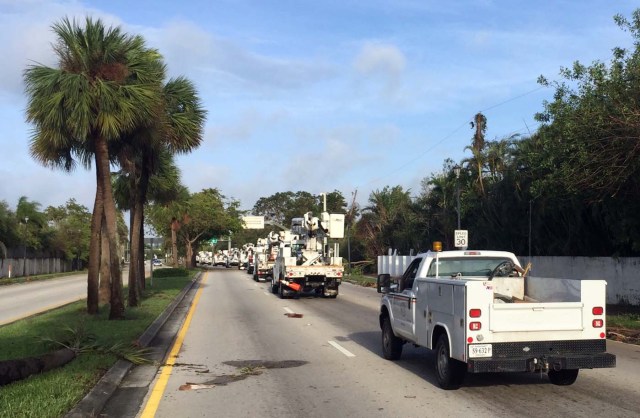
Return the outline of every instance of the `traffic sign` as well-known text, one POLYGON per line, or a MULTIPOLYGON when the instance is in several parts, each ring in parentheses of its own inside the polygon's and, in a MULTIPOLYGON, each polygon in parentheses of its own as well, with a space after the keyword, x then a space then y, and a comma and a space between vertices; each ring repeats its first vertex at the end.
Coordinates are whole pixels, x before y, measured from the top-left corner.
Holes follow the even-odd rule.
POLYGON ((265 216, 244 216, 242 217, 243 227, 246 229, 264 229, 265 222, 264 217, 265 216))
POLYGON ((468 230, 455 230, 454 233, 454 246, 457 248, 464 248, 468 247, 468 230))
POLYGON ((218 241, 218 239, 216 238, 211 238, 209 241, 210 244, 213 245, 217 243, 218 241))

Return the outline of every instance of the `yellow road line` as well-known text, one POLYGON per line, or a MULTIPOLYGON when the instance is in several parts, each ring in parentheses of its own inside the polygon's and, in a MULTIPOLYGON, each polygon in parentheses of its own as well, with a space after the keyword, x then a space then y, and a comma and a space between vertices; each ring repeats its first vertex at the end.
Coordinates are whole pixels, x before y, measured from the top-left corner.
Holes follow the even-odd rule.
MULTIPOLYGON (((184 323, 179 331, 175 341, 167 359, 166 363, 162 368, 159 376, 152 390, 148 401, 140 417, 143 418, 151 418, 155 416, 160 402, 165 390, 178 354, 184 341, 185 336, 189 328, 191 320, 199 301, 203 288, 204 287, 200 286, 195 296, 191 307, 187 315, 184 323)), ((207 272, 200 284, 204 284, 208 276, 207 272)))

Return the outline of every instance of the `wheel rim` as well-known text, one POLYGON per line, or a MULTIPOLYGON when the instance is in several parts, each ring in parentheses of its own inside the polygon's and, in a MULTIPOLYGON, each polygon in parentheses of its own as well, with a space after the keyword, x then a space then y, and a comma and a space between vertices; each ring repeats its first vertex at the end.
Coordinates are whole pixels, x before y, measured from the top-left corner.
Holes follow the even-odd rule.
POLYGON ((385 329, 383 333, 383 345, 386 351, 388 351, 389 347, 389 343, 390 339, 388 333, 387 327, 385 325, 385 329))
POLYGON ((442 345, 438 351, 437 356, 438 375, 443 379, 446 379, 447 375, 448 367, 449 360, 444 345, 442 345))

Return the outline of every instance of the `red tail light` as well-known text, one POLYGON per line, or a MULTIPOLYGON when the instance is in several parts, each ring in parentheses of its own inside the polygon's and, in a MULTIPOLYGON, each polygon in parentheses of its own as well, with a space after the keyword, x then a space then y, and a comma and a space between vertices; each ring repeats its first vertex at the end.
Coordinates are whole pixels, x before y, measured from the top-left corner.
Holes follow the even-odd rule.
POLYGON ((472 318, 479 318, 481 315, 481 310, 479 309, 470 309, 469 312, 469 316, 472 318))
POLYGON ((602 315, 604 312, 604 308, 602 307, 593 307, 592 310, 592 314, 595 315, 602 315))
POLYGON ((473 322, 469 323, 469 329, 472 331, 477 331, 481 330, 481 323, 479 322, 473 322))
POLYGON ((602 328, 604 323, 605 322, 601 319, 594 319, 592 322, 592 326, 595 328, 602 328))

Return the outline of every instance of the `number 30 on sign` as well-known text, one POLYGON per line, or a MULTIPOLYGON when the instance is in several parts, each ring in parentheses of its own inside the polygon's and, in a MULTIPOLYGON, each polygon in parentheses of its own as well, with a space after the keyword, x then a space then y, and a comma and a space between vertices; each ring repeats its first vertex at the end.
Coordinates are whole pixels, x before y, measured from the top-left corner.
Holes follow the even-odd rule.
POLYGON ((468 230, 455 230, 454 233, 454 241, 455 245, 453 245, 457 248, 467 247, 468 245, 468 230))

